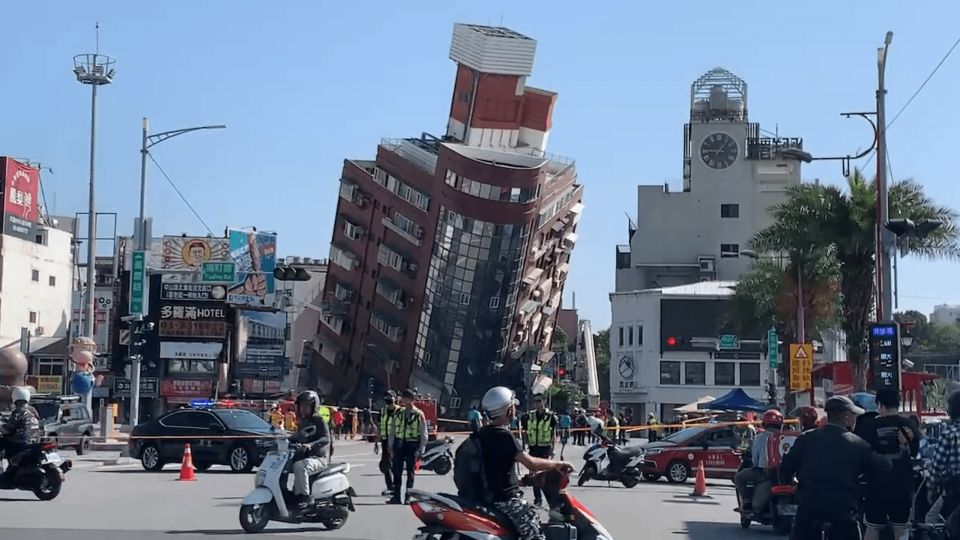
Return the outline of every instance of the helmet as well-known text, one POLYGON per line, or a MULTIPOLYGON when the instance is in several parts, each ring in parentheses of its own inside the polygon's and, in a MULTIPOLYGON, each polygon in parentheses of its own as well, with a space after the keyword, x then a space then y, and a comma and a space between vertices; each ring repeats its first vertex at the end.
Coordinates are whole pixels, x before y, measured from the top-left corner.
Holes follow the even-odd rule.
POLYGON ((498 418, 504 416, 508 411, 511 406, 515 406, 519 404, 513 391, 505 387, 499 386, 490 389, 484 395, 481 401, 481 408, 492 418, 498 418))
POLYGON ((778 410, 774 409, 768 411, 763 415, 761 425, 766 428, 769 427, 779 428, 783 426, 784 420, 783 416, 778 410))
POLYGON ((819 414, 815 408, 810 406, 802 406, 795 413, 800 422, 801 428, 804 430, 815 428, 819 418, 819 414))
POLYGON ((29 389, 25 387, 16 387, 12 392, 11 397, 13 402, 16 403, 22 401, 29 403, 31 396, 29 389))
POLYGON ((308 391, 301 392, 297 397, 295 402, 298 407, 303 403, 307 402, 311 404, 313 409, 315 410, 319 407, 320 403, 320 399, 317 393, 311 390, 306 390, 308 391))

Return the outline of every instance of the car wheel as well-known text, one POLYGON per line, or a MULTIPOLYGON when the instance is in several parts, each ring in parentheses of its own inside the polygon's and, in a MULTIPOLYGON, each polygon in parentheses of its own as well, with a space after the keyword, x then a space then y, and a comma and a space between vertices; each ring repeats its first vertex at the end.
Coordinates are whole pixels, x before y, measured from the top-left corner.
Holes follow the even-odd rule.
POLYGON ((81 438, 80 442, 76 448, 76 452, 79 457, 90 451, 91 446, 90 435, 89 433, 84 433, 81 438))
POLYGON ((154 444, 148 444, 142 449, 140 461, 142 466, 145 470, 154 472, 159 471, 163 468, 164 464, 161 458, 159 448, 154 444))
POLYGON ((667 466, 666 476, 669 483, 685 483, 688 479, 690 475, 690 470, 686 463, 679 461, 673 461, 667 466))
POLYGON ((248 473, 253 469, 254 463, 248 450, 243 446, 238 445, 231 450, 229 456, 229 465, 232 471, 236 473, 248 473))
POLYGON ((649 473, 643 473, 643 478, 648 481, 653 482, 657 482, 661 478, 661 474, 649 473))
POLYGON ((199 471, 206 471, 210 469, 212 465, 211 463, 207 462, 195 462, 194 465, 195 469, 199 471))

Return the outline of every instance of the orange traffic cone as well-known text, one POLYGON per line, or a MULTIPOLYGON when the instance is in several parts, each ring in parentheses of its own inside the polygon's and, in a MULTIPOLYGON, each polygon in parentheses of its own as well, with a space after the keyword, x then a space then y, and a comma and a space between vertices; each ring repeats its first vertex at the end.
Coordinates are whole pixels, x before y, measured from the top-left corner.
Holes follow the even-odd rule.
POLYGON ((192 461, 192 452, 189 444, 185 444, 180 473, 178 481, 196 481, 195 468, 192 461))
POLYGON ((693 492, 690 496, 694 497, 707 497, 705 473, 703 461, 701 460, 698 464, 698 468, 695 482, 693 492))

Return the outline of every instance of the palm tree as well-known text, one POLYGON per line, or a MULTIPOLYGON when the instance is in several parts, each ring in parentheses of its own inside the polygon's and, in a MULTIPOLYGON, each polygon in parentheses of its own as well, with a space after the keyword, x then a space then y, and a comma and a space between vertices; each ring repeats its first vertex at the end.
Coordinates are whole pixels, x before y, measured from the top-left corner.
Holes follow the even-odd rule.
MULTIPOLYGON (((751 241, 751 248, 762 253, 790 253, 803 262, 804 274, 812 263, 824 258, 836 265, 841 299, 841 327, 847 336, 848 358, 854 369, 854 383, 859 391, 866 386, 867 326, 871 322, 875 301, 875 267, 877 202, 875 182, 866 180, 858 170, 848 180, 848 189, 844 191, 837 187, 814 184, 804 184, 788 187, 786 200, 769 209, 774 224, 758 232, 751 241)), ((890 218, 905 218, 917 222, 927 219, 939 220, 943 225, 924 238, 910 238, 907 252, 927 258, 960 260, 960 232, 957 212, 947 207, 937 205, 925 195, 921 186, 911 180, 895 181, 889 189, 890 218)))

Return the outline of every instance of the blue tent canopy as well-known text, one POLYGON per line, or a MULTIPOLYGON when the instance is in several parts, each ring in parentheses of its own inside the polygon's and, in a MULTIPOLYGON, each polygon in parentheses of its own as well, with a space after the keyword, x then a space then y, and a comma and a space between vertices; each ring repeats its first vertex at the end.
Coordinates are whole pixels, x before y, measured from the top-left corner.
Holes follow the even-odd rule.
POLYGON ((697 406, 701 410, 720 410, 750 412, 764 412, 772 408, 772 406, 760 401, 755 400, 747 395, 744 390, 740 388, 736 388, 724 395, 708 403, 702 403, 697 406))

